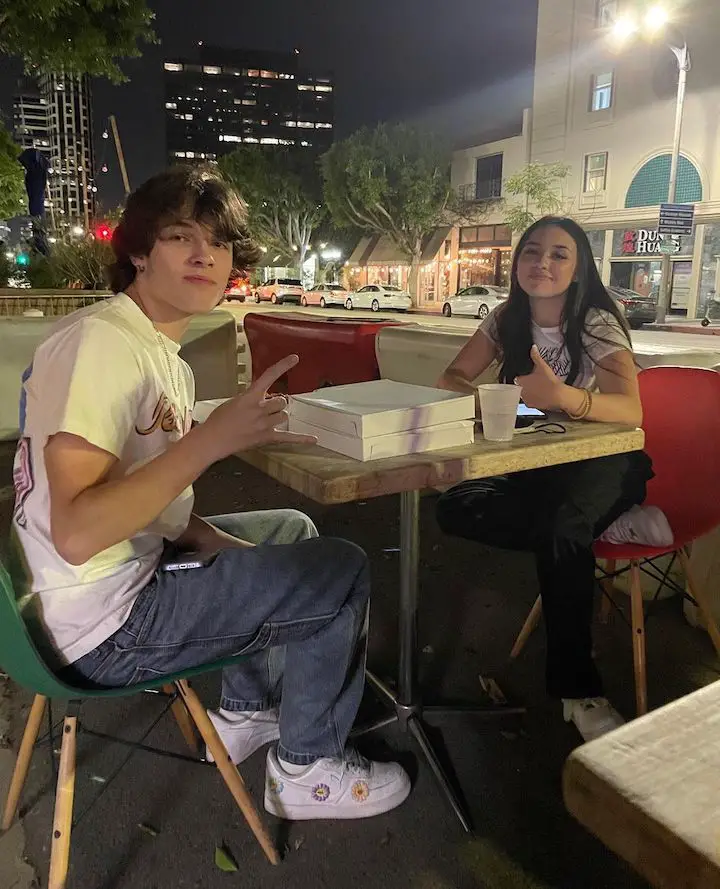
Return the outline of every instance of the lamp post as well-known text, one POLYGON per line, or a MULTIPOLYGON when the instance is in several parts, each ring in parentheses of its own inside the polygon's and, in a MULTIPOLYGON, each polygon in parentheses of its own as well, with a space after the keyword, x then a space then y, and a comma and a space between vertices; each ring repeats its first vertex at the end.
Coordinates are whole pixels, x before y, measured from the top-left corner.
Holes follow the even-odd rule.
MULTIPOLYGON (((684 37, 681 41, 667 40, 667 45, 676 58, 678 67, 678 77, 675 122, 667 202, 674 203, 676 199, 678 173, 687 76, 691 66, 690 52, 684 37)), ((661 278, 656 310, 656 323, 663 323, 669 308, 669 300, 671 261, 669 253, 663 253, 661 267, 661 278)), ((668 15, 664 8, 658 5, 650 8, 645 15, 643 25, 652 36, 666 29, 668 22, 668 15)), ((641 24, 631 16, 616 20, 611 32, 615 38, 622 41, 627 39, 640 30, 641 24)))
MULTIPOLYGON (((678 46, 670 42, 669 46, 676 58, 678 66, 678 79, 675 124, 668 193, 668 203, 674 203, 676 199, 678 167, 679 167, 680 150, 687 76, 691 64, 690 55, 687 43, 683 40, 683 46, 678 46)), ((669 254, 665 253, 662 258, 660 288, 656 311, 656 323, 663 324, 669 308, 671 259, 669 254)))

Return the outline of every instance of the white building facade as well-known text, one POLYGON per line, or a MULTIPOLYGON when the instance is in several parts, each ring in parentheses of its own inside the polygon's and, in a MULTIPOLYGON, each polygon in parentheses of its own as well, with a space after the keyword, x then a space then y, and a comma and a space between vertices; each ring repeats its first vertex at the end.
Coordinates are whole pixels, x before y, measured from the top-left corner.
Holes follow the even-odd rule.
POLYGON ((675 238, 678 251, 672 258, 671 304, 674 315, 702 316, 708 298, 720 290, 720 57, 717 40, 720 29, 720 4, 712 0, 689 0, 683 5, 677 4, 677 30, 658 34, 651 42, 642 32, 625 41, 621 48, 609 38, 609 25, 620 16, 640 13, 651 4, 633 0, 539 0, 533 111, 526 115, 523 135, 491 145, 479 146, 454 155, 453 184, 470 190, 485 172, 487 155, 502 152, 502 181, 529 161, 541 163, 565 162, 571 170, 564 187, 567 210, 587 231, 604 281, 648 294, 657 292, 660 276, 658 221, 660 204, 667 200, 676 100, 677 62, 666 40, 686 38, 693 62, 688 77, 676 202, 694 204, 696 224, 692 235, 675 238))

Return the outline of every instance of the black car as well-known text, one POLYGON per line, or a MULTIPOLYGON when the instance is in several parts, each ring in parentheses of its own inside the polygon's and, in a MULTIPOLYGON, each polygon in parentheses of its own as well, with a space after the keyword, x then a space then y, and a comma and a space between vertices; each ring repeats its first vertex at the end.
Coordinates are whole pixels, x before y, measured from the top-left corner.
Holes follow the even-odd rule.
POLYGON ((633 329, 638 329, 647 323, 654 323, 656 318, 656 302, 653 298, 622 287, 611 286, 607 288, 611 296, 616 300, 623 310, 629 326, 633 329))

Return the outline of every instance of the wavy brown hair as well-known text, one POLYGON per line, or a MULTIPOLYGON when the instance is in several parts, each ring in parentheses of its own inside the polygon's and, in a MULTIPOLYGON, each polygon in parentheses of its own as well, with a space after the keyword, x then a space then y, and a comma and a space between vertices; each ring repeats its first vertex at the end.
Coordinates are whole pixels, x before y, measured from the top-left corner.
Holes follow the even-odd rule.
POLYGON ((501 356, 500 381, 511 384, 516 377, 531 373, 533 365, 530 353, 533 343, 530 299, 518 282, 517 271, 520 256, 526 244, 538 229, 549 227, 559 227, 572 237, 577 247, 576 279, 569 288, 560 323, 570 360, 570 368, 566 381, 571 386, 580 373, 582 357, 587 351, 583 341, 585 335, 603 342, 606 341, 587 328, 587 316, 592 309, 607 312, 615 319, 627 336, 628 348, 632 351, 631 338, 625 317, 602 283, 587 235, 578 223, 567 217, 546 216, 531 225, 523 234, 517 246, 513 259, 509 297, 498 313, 498 333, 501 356))
POLYGON ((109 285, 114 292, 123 292, 135 280, 136 270, 131 258, 149 255, 161 230, 173 222, 192 220, 207 226, 218 239, 232 244, 233 260, 232 278, 246 271, 258 261, 260 252, 250 235, 247 226, 247 206, 236 190, 211 168, 203 167, 178 166, 152 177, 129 196, 126 207, 113 234, 112 243, 115 260, 108 268, 109 285))

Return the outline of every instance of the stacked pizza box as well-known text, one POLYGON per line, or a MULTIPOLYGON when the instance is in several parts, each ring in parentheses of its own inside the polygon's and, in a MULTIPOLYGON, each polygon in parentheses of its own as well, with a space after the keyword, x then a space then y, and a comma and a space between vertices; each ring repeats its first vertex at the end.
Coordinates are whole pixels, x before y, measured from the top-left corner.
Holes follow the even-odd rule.
POLYGON ((321 389, 314 392, 290 397, 289 426, 290 431, 316 435, 320 447, 363 461, 457 447, 473 443, 475 403, 473 395, 463 395, 443 390, 386 380, 372 381, 321 389))

